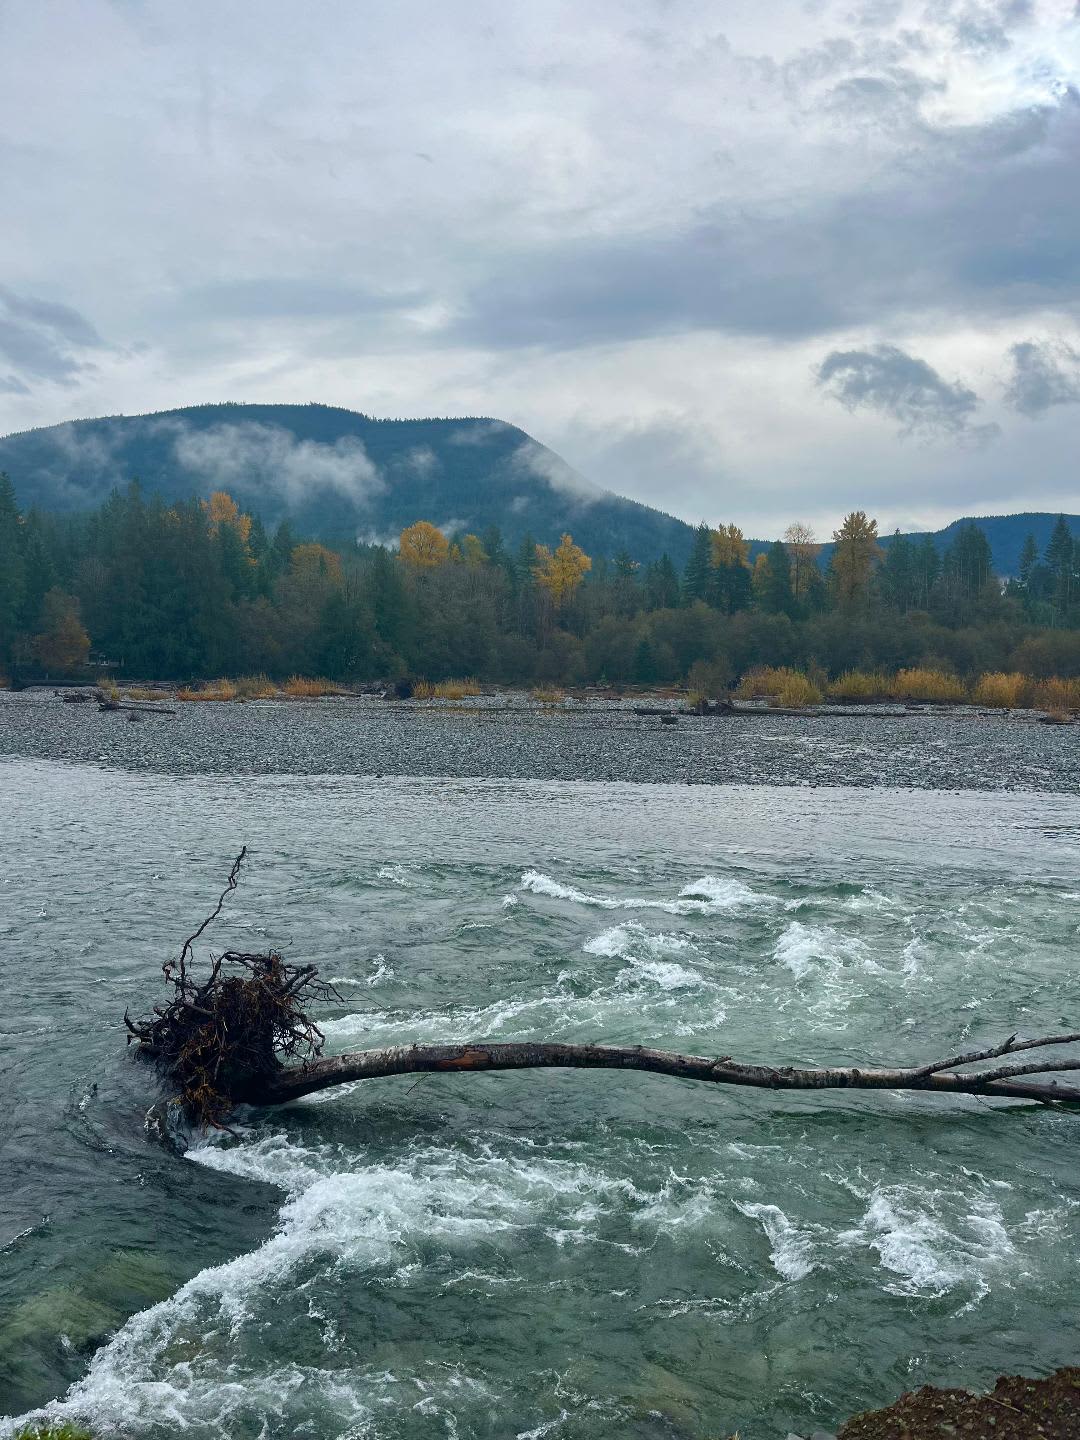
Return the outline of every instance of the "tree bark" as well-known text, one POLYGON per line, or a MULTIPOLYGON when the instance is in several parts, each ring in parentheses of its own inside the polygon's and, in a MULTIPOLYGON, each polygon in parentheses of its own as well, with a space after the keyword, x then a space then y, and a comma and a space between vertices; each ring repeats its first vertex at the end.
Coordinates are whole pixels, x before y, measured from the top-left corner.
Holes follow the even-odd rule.
POLYGON ((1080 1086, 1022 1078, 1031 1074, 1080 1069, 1080 1060, 1046 1060, 971 1074, 956 1073, 957 1067, 1024 1049, 1080 1041, 1080 1033, 1019 1042, 1014 1035, 1001 1046, 919 1066, 863 1069, 859 1067, 805 1068, 738 1063, 729 1056, 703 1057, 636 1046, 522 1042, 506 1043, 479 1041, 459 1044, 399 1046, 348 1053, 281 1069, 252 1099, 259 1104, 281 1104, 336 1085, 400 1074, 468 1072, 546 1067, 641 1070, 682 1079, 779 1090, 854 1089, 890 1089, 1030 1100, 1080 1102, 1080 1086))

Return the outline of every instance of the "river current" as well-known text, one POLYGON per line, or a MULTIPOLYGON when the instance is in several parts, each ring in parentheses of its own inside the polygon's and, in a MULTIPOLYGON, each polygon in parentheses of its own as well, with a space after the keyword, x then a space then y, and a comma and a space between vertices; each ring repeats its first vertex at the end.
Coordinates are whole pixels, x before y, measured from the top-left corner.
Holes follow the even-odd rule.
POLYGON ((14 757, 0 761, 0 972, 3 976, 0 1253, 0 1435, 33 1406, 89 1424, 102 1437, 596 1440, 807 1434, 927 1381, 980 1386, 1005 1369, 1040 1373, 1077 1359, 1080 1204, 1076 1115, 1018 1103, 892 1093, 787 1095, 695 1085, 648 1075, 562 1071, 388 1078, 242 1117, 238 1136, 198 1142, 181 1157, 150 1142, 142 1119, 156 1092, 152 1074, 124 1052, 122 1012, 141 1013, 160 996, 160 964, 212 906, 234 853, 249 845, 241 886, 206 939, 214 949, 275 947, 318 966, 344 997, 321 1016, 331 1051, 419 1039, 540 1038, 634 1042, 775 1062, 905 1063, 1022 1033, 1078 1028, 1080 800, 1067 794, 305 775, 168 774, 14 757))

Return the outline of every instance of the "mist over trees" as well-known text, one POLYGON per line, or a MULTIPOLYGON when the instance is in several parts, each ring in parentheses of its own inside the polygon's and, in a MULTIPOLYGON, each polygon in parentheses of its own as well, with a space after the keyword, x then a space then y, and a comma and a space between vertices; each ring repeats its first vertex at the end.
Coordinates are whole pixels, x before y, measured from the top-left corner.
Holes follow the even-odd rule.
POLYGON ((1035 676, 1080 675, 1080 542, 1061 518, 1042 552, 1032 537, 1015 578, 1004 585, 994 576, 987 537, 975 523, 961 528, 942 552, 931 538, 894 537, 883 547, 874 520, 859 509, 844 518, 822 569, 817 538, 798 521, 753 561, 738 526, 698 527, 681 574, 668 555, 642 566, 624 553, 587 555, 570 534, 525 538, 511 550, 495 526, 476 534, 447 535, 425 520, 406 527, 396 549, 362 543, 334 549, 295 533, 284 520, 271 532, 221 490, 208 499, 168 502, 132 484, 88 514, 21 513, 13 486, 0 480, 0 668, 12 675, 59 678, 91 661, 108 662, 120 676, 176 680, 228 674, 321 675, 348 683, 416 675, 432 680, 465 675, 505 683, 691 684, 715 692, 755 665, 793 666, 835 676, 854 668, 888 670, 926 664, 962 675, 1013 669, 1035 676))

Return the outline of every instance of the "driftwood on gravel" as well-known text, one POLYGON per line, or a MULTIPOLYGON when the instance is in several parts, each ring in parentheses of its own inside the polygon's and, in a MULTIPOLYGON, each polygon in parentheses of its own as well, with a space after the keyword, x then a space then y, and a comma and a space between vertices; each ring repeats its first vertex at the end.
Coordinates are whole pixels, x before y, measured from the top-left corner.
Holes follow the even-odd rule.
POLYGON ((275 950, 262 954, 232 951, 211 957, 210 973, 198 980, 191 974, 193 946, 221 911, 227 896, 236 888, 246 846, 237 856, 215 909, 183 944, 178 960, 161 967, 173 995, 144 1022, 124 1017, 129 1040, 158 1065, 190 1117, 198 1123, 222 1126, 237 1103, 278 1105, 336 1085, 405 1074, 430 1073, 475 1074, 498 1070, 545 1068, 639 1070, 684 1080, 776 1090, 880 1089, 1080 1104, 1080 1086, 1039 1077, 1080 1070, 1080 1058, 1046 1057, 969 1070, 1009 1055, 1080 1043, 1080 1031, 1023 1039, 1014 1034, 1002 1043, 915 1065, 816 1067, 738 1061, 729 1056, 698 1056, 640 1046, 478 1040, 461 1043, 393 1046, 323 1057, 323 1033, 305 1011, 306 1004, 342 999, 331 986, 318 980, 317 967, 288 965, 275 950))
POLYGON ((99 710, 105 712, 122 711, 142 715, 160 715, 175 716, 177 712, 173 709, 167 707, 151 704, 123 702, 106 698, 99 700, 99 710))

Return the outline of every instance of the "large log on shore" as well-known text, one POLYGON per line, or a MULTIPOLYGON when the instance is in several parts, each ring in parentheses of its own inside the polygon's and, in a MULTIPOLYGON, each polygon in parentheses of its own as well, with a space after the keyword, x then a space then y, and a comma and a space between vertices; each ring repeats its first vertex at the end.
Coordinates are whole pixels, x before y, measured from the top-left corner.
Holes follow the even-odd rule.
POLYGON ((549 1042, 477 1042, 387 1047, 315 1059, 302 1066, 283 1068, 267 1078, 252 1097, 259 1104, 281 1104, 339 1084, 412 1073, 480 1073, 497 1070, 544 1068, 570 1068, 640 1070, 686 1080, 778 1090, 887 1089, 1032 1100, 1080 1102, 1080 1086, 1022 1078, 1028 1075, 1080 1069, 1080 1060, 1040 1060, 1027 1065, 1011 1065, 972 1074, 956 1073, 961 1066, 1021 1050, 1080 1041, 1080 1033, 1021 1042, 1012 1036, 1004 1045, 919 1066, 870 1068, 852 1067, 811 1068, 735 1062, 731 1057, 703 1057, 636 1046, 614 1046, 549 1042))

